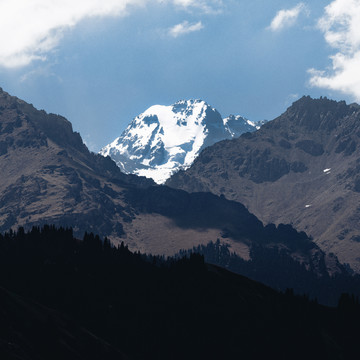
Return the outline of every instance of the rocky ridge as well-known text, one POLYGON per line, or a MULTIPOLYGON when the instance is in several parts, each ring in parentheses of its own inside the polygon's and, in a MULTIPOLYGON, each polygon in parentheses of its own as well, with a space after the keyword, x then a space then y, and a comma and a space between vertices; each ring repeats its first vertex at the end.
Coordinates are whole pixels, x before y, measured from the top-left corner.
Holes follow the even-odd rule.
POLYGON ((313 237, 315 242, 328 254, 334 253, 344 263, 349 263, 354 270, 360 272, 360 225, 358 221, 360 214, 360 109, 359 105, 333 101, 325 98, 315 99, 303 97, 288 108, 284 114, 262 126, 258 132, 244 134, 240 138, 218 143, 204 150, 189 169, 176 174, 166 183, 170 186, 190 191, 208 191, 242 203, 264 223, 291 223, 296 229, 305 231, 313 237))

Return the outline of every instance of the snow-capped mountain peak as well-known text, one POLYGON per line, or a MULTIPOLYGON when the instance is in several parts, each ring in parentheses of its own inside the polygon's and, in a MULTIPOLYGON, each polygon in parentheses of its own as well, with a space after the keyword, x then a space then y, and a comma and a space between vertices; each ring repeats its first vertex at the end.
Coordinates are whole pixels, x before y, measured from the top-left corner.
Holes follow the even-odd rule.
POLYGON ((239 115, 229 115, 228 117, 223 119, 224 125, 225 127, 231 135, 233 137, 237 137, 243 133, 247 132, 251 132, 260 128, 258 124, 251 121, 239 115))
POLYGON ((120 136, 100 151, 103 156, 110 156, 124 172, 153 178, 158 183, 164 183, 176 170, 189 168, 202 149, 224 139, 230 139, 248 131, 254 131, 257 127, 246 119, 239 116, 231 116, 223 120, 220 114, 203 100, 181 100, 170 106, 158 105, 152 106, 134 119, 120 136))

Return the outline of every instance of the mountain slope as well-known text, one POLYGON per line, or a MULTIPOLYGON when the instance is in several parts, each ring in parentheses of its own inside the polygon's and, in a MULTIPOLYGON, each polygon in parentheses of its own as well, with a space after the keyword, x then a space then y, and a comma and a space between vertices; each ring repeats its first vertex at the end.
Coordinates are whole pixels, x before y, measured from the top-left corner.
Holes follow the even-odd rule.
MULTIPOLYGON (((2 178, 0 185, 0 232, 21 226, 29 228, 47 223, 73 227, 76 235, 82 237, 85 231, 92 231, 111 238, 114 242, 125 240, 132 249, 155 254, 174 254, 181 249, 207 243, 222 237, 224 227, 237 225, 237 218, 250 217, 249 213, 242 207, 209 194, 203 195, 203 199, 199 199, 197 195, 190 195, 182 191, 175 191, 166 187, 152 187, 152 180, 122 173, 112 160, 89 152, 83 143, 79 134, 73 132, 70 123, 63 117, 39 111, 25 102, 0 91, 0 143, 2 147, 0 158, 0 171, 2 178), (220 217, 222 221, 201 223, 196 221, 196 215, 191 223, 184 225, 177 221, 178 217, 187 216, 191 207, 202 208, 201 216, 205 219, 220 217), (201 202, 205 199, 212 202, 212 206, 204 209, 201 202), (234 220, 228 221, 229 214, 234 220), (223 209, 223 214, 219 213, 219 208, 223 209)), ((249 252, 249 246, 231 238, 223 239, 246 257, 249 252)), ((249 234, 257 229, 257 225, 249 229, 249 234)), ((233 238, 237 236, 234 230, 233 238)))
POLYGON ((135 118, 120 136, 100 151, 103 156, 110 156, 117 164, 123 172, 146 176, 152 178, 158 183, 163 183, 173 173, 180 169, 185 169, 191 165, 202 149, 219 141, 236 137, 245 132, 256 130, 256 125, 240 116, 231 116, 223 120, 216 110, 203 101, 199 100, 178 101, 172 106, 163 106, 159 105, 153 106, 135 118))
POLYGON ((0 232, 21 225, 30 227, 34 224, 39 224, 49 222, 57 224, 72 224, 81 234, 86 230, 96 229, 99 233, 119 235, 123 232, 121 223, 123 218, 129 217, 120 196, 112 196, 115 191, 119 192, 133 183, 146 186, 153 184, 151 180, 123 174, 111 160, 89 152, 78 133, 73 133, 71 124, 63 117, 39 111, 32 106, 0 90, 0 171, 1 175, 0 192, 0 232))
POLYGON ((216 194, 223 194, 228 198, 242 203, 264 223, 291 223, 296 228, 307 232, 326 253, 335 253, 343 263, 349 263, 358 273, 360 269, 360 225, 359 221, 360 181, 360 108, 357 104, 348 105, 344 102, 335 102, 325 98, 317 99, 303 97, 292 105, 283 115, 264 125, 255 133, 242 135, 239 139, 221 142, 203 151, 190 169, 175 175, 166 183, 171 186, 189 191, 210 191, 216 194))
MULTIPOLYGON (((66 119, 40 111, 18 99, 1 91, 0 96, 1 113, 0 118, 1 129, 0 138, 3 145, 3 153, 0 157, 0 171, 2 178, 0 185, 0 232, 23 226, 28 229, 35 225, 52 224, 73 228, 75 236, 82 238, 86 231, 109 237, 114 244, 126 243, 131 250, 154 254, 173 255, 184 249, 219 240, 231 251, 247 261, 251 258, 252 248, 259 245, 268 249, 279 249, 285 257, 295 260, 316 276, 323 276, 346 273, 346 269, 340 265, 336 257, 324 254, 305 233, 298 233, 290 226, 265 226, 241 204, 209 193, 189 193, 164 186, 157 186, 149 179, 123 174, 112 160, 89 152, 78 134, 72 132, 71 125, 66 119)), ((296 281, 296 273, 290 281, 296 281)), ((268 275, 273 274, 270 267, 268 275)))

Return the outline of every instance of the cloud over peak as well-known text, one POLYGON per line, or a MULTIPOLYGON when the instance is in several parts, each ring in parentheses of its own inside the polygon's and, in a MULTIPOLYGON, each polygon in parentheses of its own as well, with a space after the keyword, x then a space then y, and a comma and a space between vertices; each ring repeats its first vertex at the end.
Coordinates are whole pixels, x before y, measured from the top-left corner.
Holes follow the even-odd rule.
POLYGON ((335 0, 326 7, 324 15, 318 22, 318 26, 323 33, 326 41, 329 45, 338 51, 330 57, 332 64, 330 69, 326 71, 321 71, 313 69, 308 70, 311 76, 310 83, 313 86, 339 91, 352 96, 356 101, 360 101, 360 0, 335 0))
POLYGON ((296 22, 298 18, 301 13, 305 13, 308 14, 309 12, 307 6, 303 3, 301 2, 294 7, 290 9, 283 9, 277 12, 277 13, 271 22, 269 29, 272 31, 279 31, 287 27, 292 26, 296 22))

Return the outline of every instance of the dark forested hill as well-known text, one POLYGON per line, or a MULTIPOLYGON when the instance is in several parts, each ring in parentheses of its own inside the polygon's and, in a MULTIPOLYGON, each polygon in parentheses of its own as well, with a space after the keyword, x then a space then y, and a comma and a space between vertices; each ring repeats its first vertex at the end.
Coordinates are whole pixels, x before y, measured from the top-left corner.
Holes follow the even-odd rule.
POLYGON ((302 297, 295 297, 291 291, 281 294, 263 285, 213 266, 206 265, 201 255, 193 255, 187 259, 165 261, 154 257, 150 263, 139 254, 133 254, 124 245, 114 249, 107 240, 103 242, 92 234, 85 234, 83 241, 75 240, 71 231, 47 226, 42 229, 35 228, 27 234, 21 229, 17 232, 0 236, 0 327, 0 358, 41 359, 62 359, 75 357, 62 357, 62 352, 77 355, 79 359, 85 358, 82 351, 88 346, 87 353, 93 351, 89 358, 112 359, 118 348, 130 359, 232 359, 236 358, 257 359, 353 359, 358 350, 359 324, 359 306, 356 299, 346 295, 341 296, 338 308, 323 307, 302 297), (84 328, 89 330, 96 335, 87 334, 84 328), (49 344, 55 344, 52 354, 49 344), (38 346, 42 339, 45 347, 38 346))
POLYGON ((349 105, 324 98, 314 99, 303 97, 288 108, 286 112, 274 120, 267 123, 256 132, 243 135, 238 139, 220 142, 204 150, 189 170, 174 175, 166 184, 189 191, 208 191, 242 203, 264 223, 290 223, 297 229, 305 232, 313 237, 315 241, 327 254, 334 253, 342 263, 349 263, 356 271, 360 271, 360 224, 359 220, 360 182, 360 107, 355 104, 349 105))
POLYGON ((76 321, 36 302, 26 297, 20 296, 1 287, 0 288, 0 358, 3 360, 45 360, 49 359, 58 360, 76 360, 80 359, 99 360, 124 360, 128 358, 117 349, 79 325, 76 321))

